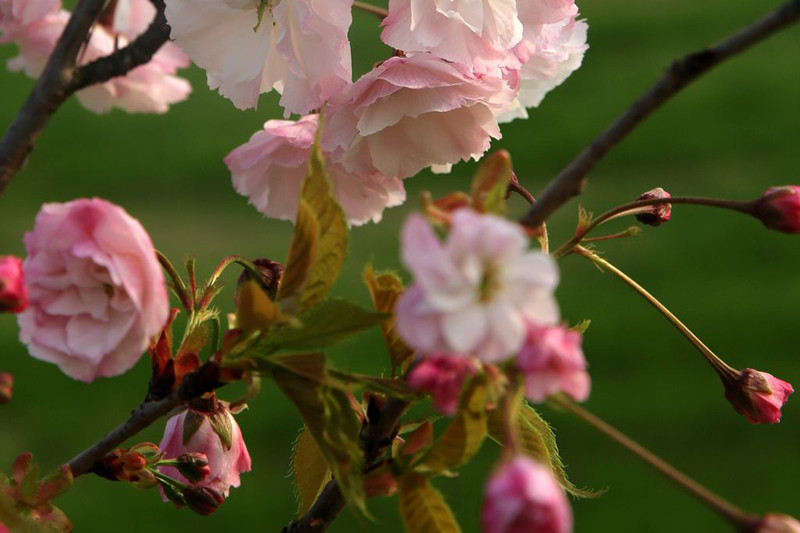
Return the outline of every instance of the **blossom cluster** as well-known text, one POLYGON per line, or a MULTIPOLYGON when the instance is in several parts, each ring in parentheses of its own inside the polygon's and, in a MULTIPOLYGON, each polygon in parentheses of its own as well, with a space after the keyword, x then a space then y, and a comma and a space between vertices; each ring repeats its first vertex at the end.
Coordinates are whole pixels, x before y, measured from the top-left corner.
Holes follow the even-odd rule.
MULTIPOLYGON (((189 65, 189 59, 174 43, 166 43, 149 62, 133 69, 125 75, 82 89, 75 94, 85 108, 96 113, 105 113, 114 107, 133 113, 166 113, 172 104, 185 100, 191 92, 191 84, 176 75, 177 71, 189 65)), ((23 71, 29 76, 35 78, 41 74, 70 18, 70 13, 61 7, 61 0, 0 0, 0 43, 13 42, 19 48, 19 55, 8 60, 8 68, 13 71, 23 71)), ((143 33, 155 17, 156 10, 148 0, 117 0, 110 4, 110 11, 102 15, 94 25, 89 38, 78 57, 78 65, 84 65, 110 55, 143 33)))
POLYGON ((202 1, 202 10, 191 0, 167 0, 166 14, 176 42, 207 72, 209 84, 241 108, 256 107, 259 94, 277 89, 286 114, 307 114, 296 121, 270 121, 245 144, 232 152, 226 159, 235 186, 263 215, 293 220, 306 157, 311 149, 319 122, 314 111, 326 104, 320 146, 339 198, 352 224, 381 220, 383 209, 404 202, 403 180, 426 168, 445 173, 458 161, 481 158, 493 139, 501 138, 499 123, 521 117, 580 65, 586 46, 586 24, 579 20, 574 0, 446 2, 442 1, 391 0, 380 38, 396 52, 352 83, 348 30, 351 22, 352 1, 296 0, 292 2, 262 2, 251 0, 202 1))

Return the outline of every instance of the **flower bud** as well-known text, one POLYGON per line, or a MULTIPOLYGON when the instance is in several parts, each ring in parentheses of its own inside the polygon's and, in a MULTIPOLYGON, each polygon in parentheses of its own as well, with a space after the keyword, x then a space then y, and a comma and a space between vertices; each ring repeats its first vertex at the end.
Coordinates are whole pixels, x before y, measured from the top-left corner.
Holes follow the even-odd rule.
POLYGON ((787 233, 800 233, 800 186, 782 186, 780 187, 773 187, 766 190, 756 205, 755 214, 767 228, 787 233))
POLYGON ((531 322, 528 326, 528 330, 525 341, 517 359, 517 367, 524 377, 525 397, 534 402, 544 402, 549 396, 562 392, 577 401, 583 401, 588 398, 591 386, 590 378, 586 369, 587 365, 581 346, 582 338, 580 332, 568 329, 564 326, 543 326, 531 322))
POLYGON ((183 496, 186 506, 196 513, 206 516, 211 514, 218 509, 219 506, 224 500, 223 496, 216 491, 206 487, 192 486, 186 486, 183 491, 183 496))
POLYGON ((13 393, 13 382, 14 380, 13 375, 7 372, 0 372, 0 405, 9 403, 12 397, 13 393))
POLYGON ((492 475, 485 490, 482 517, 483 533, 513 533, 534 532, 567 533, 572 531, 572 513, 566 496, 548 468, 525 456, 518 456, 501 465, 492 475))
MULTIPOLYGON (((257 280, 271 298, 275 300, 284 268, 280 263, 263 258, 254 260, 253 263, 261 276, 257 280)), ((253 274, 249 269, 244 269, 237 282, 237 286, 246 281, 253 279, 253 274)))
POLYGON ((178 456, 175 460, 175 465, 181 474, 192 483, 196 483, 201 481, 207 477, 211 472, 206 454, 195 452, 187 452, 178 456))
POLYGON ((22 259, 12 256, 4 256, 0 258, 0 313, 5 312, 18 313, 24 310, 28 307, 28 298, 27 289, 25 285, 22 267, 22 259))
POLYGON ((724 379, 725 395, 736 411, 743 415, 752 423, 776 423, 780 421, 781 415, 781 408, 794 391, 790 384, 775 377, 768 373, 748 368, 741 371, 738 378, 724 379))
POLYGON ((792 517, 780 514, 767 514, 756 527, 753 533, 800 533, 800 522, 792 517))
POLYGON ((475 372, 475 368, 470 359, 458 354, 436 354, 425 358, 413 368, 408 378, 409 385, 413 388, 425 391, 432 396, 436 409, 447 415, 453 415, 457 410, 462 387, 467 376, 475 372))
MULTIPOLYGON (((653 226, 658 226, 668 221, 671 216, 671 204, 667 203, 663 203, 645 207, 646 211, 635 215, 636 219, 643 224, 653 226)), ((666 191, 660 187, 644 193, 637 198, 637 200, 664 199, 672 196, 666 191)))

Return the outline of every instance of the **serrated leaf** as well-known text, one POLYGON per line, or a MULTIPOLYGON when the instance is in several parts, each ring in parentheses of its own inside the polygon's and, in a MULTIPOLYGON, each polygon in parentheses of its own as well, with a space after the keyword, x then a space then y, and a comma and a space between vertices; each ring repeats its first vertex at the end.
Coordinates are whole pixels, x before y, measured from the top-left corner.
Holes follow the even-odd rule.
MULTIPOLYGON (((518 441, 524 453, 543 464, 548 465, 562 488, 574 496, 583 498, 596 496, 593 491, 577 488, 567 477, 564 465, 560 457, 555 437, 551 427, 527 402, 523 401, 519 409, 515 409, 516 416, 513 422, 518 441)), ((488 413, 488 426, 489 436, 504 446, 507 438, 505 414, 499 408, 488 413)))
POLYGON ((298 504, 298 516, 304 516, 311 507, 327 482, 331 479, 331 471, 311 432, 305 426, 295 442, 291 467, 294 480, 298 504))
POLYGON ((369 312, 355 305, 343 300, 326 300, 316 306, 302 317, 302 323, 298 328, 287 325, 276 327, 265 340, 260 353, 267 354, 283 351, 298 351, 324 348, 381 323, 387 315, 369 312))
POLYGON ((308 281, 316 257, 319 240, 320 227, 315 215, 314 211, 305 199, 301 197, 298 203, 298 210, 291 242, 284 272, 282 276, 278 296, 279 301, 292 297, 299 293, 308 281))
POLYGON ((408 472, 399 479, 399 510, 408 533, 460 533, 461 529, 448 505, 440 493, 432 486, 427 478, 414 472, 408 472))
POLYGON ((346 501, 365 512, 364 496, 362 478, 363 455, 358 441, 360 426, 353 412, 347 395, 342 391, 328 385, 323 381, 313 380, 280 366, 273 366, 270 371, 277 384, 298 410, 326 460, 346 501))
POLYGON ((475 209, 487 213, 492 213, 501 215, 506 212, 505 197, 512 174, 511 156, 507 150, 499 150, 484 158, 473 179, 471 190, 473 204, 475 209))
POLYGON ((462 395, 459 409, 452 421, 441 435, 435 442, 429 453, 425 456, 420 466, 433 472, 440 472, 458 467, 469 461, 480 448, 487 433, 487 416, 485 407, 486 399, 486 383, 481 379, 473 379, 462 395))
MULTIPOLYGON (((393 313, 396 300, 404 290, 403 282, 396 274, 389 272, 375 273, 370 264, 364 270, 364 280, 370 292, 376 311, 380 313, 393 313)), ((413 359, 415 352, 402 341, 396 331, 396 322, 393 315, 384 320, 381 324, 381 328, 393 365, 398 367, 405 371, 407 366, 413 359)))

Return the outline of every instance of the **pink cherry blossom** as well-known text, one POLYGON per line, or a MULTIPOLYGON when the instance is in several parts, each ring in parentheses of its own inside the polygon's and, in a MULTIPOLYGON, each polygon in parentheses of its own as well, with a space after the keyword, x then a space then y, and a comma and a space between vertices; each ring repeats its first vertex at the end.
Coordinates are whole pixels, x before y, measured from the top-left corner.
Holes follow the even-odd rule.
POLYGON ((800 186, 783 186, 781 187, 772 187, 764 192, 756 208, 756 215, 767 228, 787 233, 800 233, 800 186))
POLYGON ((414 276, 414 281, 399 299, 395 308, 398 332, 406 343, 424 353, 444 352, 474 355, 486 362, 500 361, 511 356, 521 348, 526 335, 526 323, 531 320, 547 325, 556 324, 559 314, 553 293, 558 281, 557 267, 550 257, 537 251, 528 251, 528 239, 520 226, 493 215, 479 214, 467 208, 461 208, 452 215, 450 232, 444 244, 439 241, 429 223, 420 214, 412 214, 405 223, 402 236, 402 259, 414 276))
POLYGON ((280 102, 287 113, 306 113, 320 106, 335 93, 350 83, 352 76, 349 40, 347 34, 351 21, 352 0, 300 0, 284 1, 268 0, 260 24, 258 20, 259 0, 166 0, 166 17, 172 28, 172 37, 207 74, 210 87, 231 100, 236 107, 242 109, 256 107, 260 94, 275 89, 283 95, 280 102))
MULTIPOLYGON (((77 98, 84 107, 96 113, 104 113, 115 107, 134 113, 166 113, 170 105, 184 100, 191 93, 191 87, 187 81, 175 76, 178 69, 188 66, 188 57, 171 43, 167 43, 149 62, 130 71, 127 75, 85 88, 77 93, 77 98)), ((14 38, 21 54, 10 60, 8 65, 11 70, 17 71, 24 70, 28 76, 36 78, 40 75, 70 17, 68 12, 63 10, 50 14, 21 30, 14 38)), ((149 10, 138 6, 147 0, 121 0, 117 7, 126 6, 137 9, 126 17, 122 15, 115 18, 115 23, 120 25, 119 29, 95 24, 90 39, 80 56, 80 64, 83 65, 110 54, 137 36, 133 33, 146 26, 142 21, 149 10)))
POLYGON ((408 382, 411 387, 427 392, 433 397, 434 405, 441 413, 448 415, 454 415, 457 409, 461 392, 464 382, 469 375, 474 373, 476 369, 474 364, 469 359, 457 354, 433 354, 422 359, 412 370, 408 378, 408 382))
POLYGON ((501 465, 491 476, 485 489, 482 517, 483 533, 568 533, 572 531, 572 512, 567 498, 548 468, 527 457, 517 456, 501 465))
POLYGON ((0 313, 7 312, 14 313, 18 313, 26 309, 28 305, 28 298, 22 266, 22 259, 12 256, 0 256, 0 313))
POLYGON ((382 23, 384 27, 381 37, 384 42, 393 48, 407 52, 429 52, 438 57, 476 69, 482 72, 516 58, 508 52, 522 39, 522 24, 517 15, 517 0, 389 0, 389 14, 382 23))
POLYGON ((781 409, 794 390, 790 383, 781 380, 768 373, 748 368, 740 372, 737 379, 722 380, 725 386, 725 395, 736 411, 743 415, 752 423, 778 423, 781 418, 781 409))
MULTIPOLYGON (((225 497, 229 494, 230 487, 240 487, 240 473, 251 470, 251 459, 238 424, 225 405, 217 401, 213 412, 189 408, 181 413, 170 418, 167 422, 164 435, 159 446, 167 459, 172 459, 188 452, 202 453, 206 455, 210 472, 196 486, 209 488, 225 497), (184 435, 184 426, 187 416, 200 417, 202 421, 195 432, 187 439, 184 435), (225 425, 230 435, 227 443, 212 424, 212 417, 216 417, 216 426, 225 425)), ((159 467, 163 473, 186 484, 191 483, 173 467, 159 467)))
POLYGON ((61 6, 60 0, 0 0, 0 43, 5 43, 11 41, 18 30, 53 12, 57 11, 61 6))
POLYGON ((63 372, 74 379, 89 382, 100 376, 115 376, 128 370, 138 361, 150 338, 161 330, 167 321, 169 306, 166 285, 150 238, 140 224, 120 207, 100 199, 80 199, 64 204, 45 204, 37 216, 34 228, 24 239, 28 255, 23 264, 30 300, 30 308, 18 315, 20 338, 34 358, 57 364, 63 372))
POLYGON ((586 370, 587 365, 581 346, 581 336, 579 332, 570 330, 563 326, 542 326, 535 323, 529 323, 526 339, 520 351, 517 361, 517 367, 523 375, 525 387, 525 396, 533 402, 542 402, 552 395, 561 392, 565 393, 577 401, 582 401, 588 398, 590 390, 590 378, 586 370))
MULTIPOLYGON (((307 172, 307 164, 318 125, 318 115, 307 115, 296 121, 272 120, 265 123, 263 130, 256 132, 248 142, 232 151, 224 160, 231 171, 234 187, 239 193, 247 196, 258 211, 267 216, 280 219, 295 220, 301 186, 307 172)), ((358 173, 349 172, 326 156, 326 170, 331 180, 335 196, 344 209, 350 223, 360 225, 370 220, 377 222, 381 220, 384 208, 402 204, 406 197, 401 180, 394 177, 388 178, 376 172, 358 173)))
POLYGON ((511 103, 513 93, 505 81, 497 76, 472 74, 466 67, 445 61, 427 53, 408 57, 392 57, 339 93, 329 104, 322 143, 323 149, 335 154, 336 159, 349 171, 359 173, 377 171, 386 176, 408 177, 431 165, 447 165, 472 158, 477 160, 489 147, 490 139, 501 137, 496 117, 511 103))

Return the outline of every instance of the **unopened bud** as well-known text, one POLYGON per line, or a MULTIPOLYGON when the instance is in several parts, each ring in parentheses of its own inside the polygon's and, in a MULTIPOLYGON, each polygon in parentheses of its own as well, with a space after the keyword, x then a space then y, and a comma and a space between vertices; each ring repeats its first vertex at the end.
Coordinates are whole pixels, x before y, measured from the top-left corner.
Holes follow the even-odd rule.
MULTIPOLYGON (((648 211, 636 214, 636 219, 643 224, 653 226, 658 226, 670 220, 671 214, 671 204, 667 203, 662 203, 645 207, 648 211)), ((671 196, 667 191, 660 187, 644 193, 637 198, 637 200, 665 199, 671 196)))
POLYGON ((782 186, 766 189, 756 206, 755 215, 769 229, 795 234, 800 233, 800 186, 782 186))
MULTIPOLYGON (((256 267, 260 275, 257 280, 272 299, 276 297, 282 275, 284 268, 280 263, 263 258, 254 260, 253 263, 256 267)), ((250 270, 245 269, 240 276, 238 280, 237 285, 254 278, 253 274, 250 270)))
POLYGON ((723 380, 725 387, 725 395, 736 411, 743 415, 752 423, 776 423, 780 421, 782 407, 794 390, 790 384, 775 377, 768 373, 748 368, 743 370, 737 378, 723 380))
POLYGON ((194 452, 188 452, 180 455, 175 459, 174 466, 178 469, 180 473, 192 483, 198 483, 207 477, 211 472, 206 454, 194 452))
POLYGON ((800 533, 800 522, 792 517, 787 515, 775 514, 767 514, 756 527, 755 533, 800 533))
POLYGON ((13 392, 13 386, 14 380, 13 375, 7 372, 0 372, 0 404, 5 404, 9 403, 12 398, 13 392))
POLYGON ((4 312, 17 313, 25 310, 28 305, 28 297, 27 290, 25 285, 22 267, 23 262, 20 258, 12 256, 2 256, 0 259, 0 313, 4 312))
POLYGON ((196 513, 206 516, 212 514, 224 500, 220 493, 212 489, 206 487, 190 486, 186 486, 183 492, 183 498, 187 507, 196 513))

